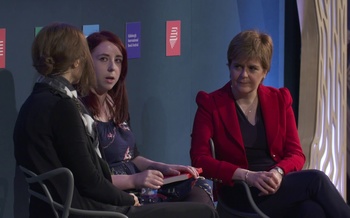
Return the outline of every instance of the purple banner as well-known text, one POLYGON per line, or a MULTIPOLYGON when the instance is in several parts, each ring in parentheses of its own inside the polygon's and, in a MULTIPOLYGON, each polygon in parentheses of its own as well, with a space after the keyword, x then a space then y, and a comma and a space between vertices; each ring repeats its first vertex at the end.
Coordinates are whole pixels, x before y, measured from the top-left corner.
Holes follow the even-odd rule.
POLYGON ((125 38, 126 40, 125 44, 128 56, 128 58, 140 58, 141 56, 140 48, 141 44, 141 23, 139 22, 133 22, 129 23, 126 23, 126 34, 125 38))

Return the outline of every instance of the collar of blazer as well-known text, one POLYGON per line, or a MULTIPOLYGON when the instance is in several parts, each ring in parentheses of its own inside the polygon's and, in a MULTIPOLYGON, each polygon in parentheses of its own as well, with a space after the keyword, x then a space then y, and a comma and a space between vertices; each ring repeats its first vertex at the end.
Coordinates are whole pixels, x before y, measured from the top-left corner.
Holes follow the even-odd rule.
MULTIPOLYGON (((279 115, 284 112, 284 107, 281 107, 277 94, 277 92, 274 92, 264 85, 260 85, 258 89, 258 94, 260 106, 262 111, 262 115, 264 120, 268 143, 269 145, 273 144, 278 133, 278 127, 280 117, 279 115)), ((230 83, 227 83, 215 96, 214 94, 215 103, 222 121, 228 131, 239 144, 244 148, 242 135, 240 131, 236 131, 240 129, 238 118, 236 111, 236 107, 232 92, 231 91, 230 83)))

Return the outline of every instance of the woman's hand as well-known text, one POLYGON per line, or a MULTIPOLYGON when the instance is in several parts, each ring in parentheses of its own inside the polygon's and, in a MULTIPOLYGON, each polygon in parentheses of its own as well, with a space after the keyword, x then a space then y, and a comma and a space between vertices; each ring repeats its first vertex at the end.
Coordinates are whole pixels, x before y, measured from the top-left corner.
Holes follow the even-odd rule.
POLYGON ((160 171, 163 175, 168 176, 173 176, 178 175, 181 173, 186 172, 192 174, 194 178, 198 178, 199 176, 198 172, 197 171, 194 167, 190 166, 179 165, 160 163, 159 162, 151 166, 151 167, 160 171))
POLYGON ((131 193, 128 193, 133 196, 135 202, 133 206, 141 206, 141 204, 139 202, 138 198, 135 194, 131 193))
POLYGON ((282 179, 282 175, 277 172, 277 171, 273 169, 270 172, 262 171, 257 172, 249 171, 246 177, 246 181, 248 185, 253 186, 257 188, 261 191, 260 196, 273 194, 277 192, 280 186, 282 179))
POLYGON ((145 187, 155 189, 159 189, 163 184, 163 180, 164 176, 163 175, 160 171, 156 170, 145 170, 145 171, 131 175, 133 179, 134 187, 137 188, 141 188, 145 187))
POLYGON ((178 175, 183 172, 187 172, 191 174, 196 178, 199 176, 197 171, 194 167, 181 165, 172 164, 168 164, 160 162, 153 161, 149 159, 145 158, 141 156, 138 156, 131 161, 136 165, 138 169, 142 171, 151 170, 157 170, 161 172, 164 176, 174 176, 178 175))

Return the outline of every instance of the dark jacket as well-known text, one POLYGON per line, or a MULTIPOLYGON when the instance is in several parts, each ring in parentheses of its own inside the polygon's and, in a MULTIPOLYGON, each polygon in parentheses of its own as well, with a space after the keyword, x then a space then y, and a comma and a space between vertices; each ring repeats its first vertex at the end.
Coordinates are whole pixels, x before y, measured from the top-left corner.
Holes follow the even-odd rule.
MULTIPOLYGON (((47 84, 43 83, 36 83, 33 91, 23 105, 19 113, 16 123, 13 136, 15 148, 15 157, 18 165, 22 165, 38 174, 40 174, 59 167, 66 167, 70 169, 74 176, 75 186, 72 207, 83 209, 125 211, 134 203, 133 197, 127 193, 115 188, 111 181, 111 175, 106 162, 99 157, 94 149, 90 136, 88 136, 85 126, 78 109, 77 102, 65 94, 58 91, 47 84), (117 206, 128 206, 126 207, 115 207, 117 206)), ((33 197, 30 201, 30 213, 31 217, 36 217, 39 213, 41 217, 52 217, 51 210, 48 205, 33 197)), ((56 178, 48 185, 57 201, 64 199, 66 191, 64 178, 56 178)))

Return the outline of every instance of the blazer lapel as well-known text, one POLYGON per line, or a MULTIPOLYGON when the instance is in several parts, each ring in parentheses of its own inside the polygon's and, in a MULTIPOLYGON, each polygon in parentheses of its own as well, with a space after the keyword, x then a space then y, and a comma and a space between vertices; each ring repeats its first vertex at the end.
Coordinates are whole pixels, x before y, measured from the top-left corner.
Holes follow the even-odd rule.
POLYGON ((223 122, 226 129, 230 134, 232 136, 232 140, 236 141, 243 149, 244 145, 242 136, 240 128, 236 111, 236 107, 230 87, 230 83, 227 83, 220 91, 216 96, 214 96, 215 101, 221 121, 223 122))
POLYGON ((263 116, 266 134, 267 140, 269 146, 273 145, 275 140, 278 133, 279 115, 280 114, 279 109, 280 105, 278 104, 278 100, 276 94, 271 92, 263 86, 261 84, 258 90, 259 100, 259 101, 262 112, 262 116, 263 116))

